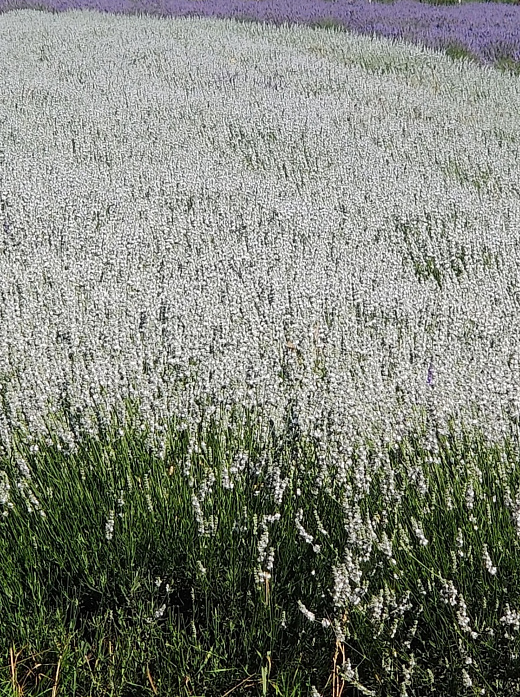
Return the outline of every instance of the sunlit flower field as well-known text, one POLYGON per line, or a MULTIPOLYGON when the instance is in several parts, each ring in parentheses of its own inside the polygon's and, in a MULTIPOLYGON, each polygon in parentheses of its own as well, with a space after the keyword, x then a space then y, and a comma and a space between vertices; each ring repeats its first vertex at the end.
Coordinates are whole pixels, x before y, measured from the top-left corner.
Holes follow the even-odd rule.
POLYGON ((0 679, 0 695, 141 696, 310 695, 314 696, 520 695, 520 474, 518 470, 520 413, 520 90, 510 54, 507 66, 452 55, 396 37, 357 34, 333 27, 245 22, 226 17, 153 17, 73 9, 65 13, 18 8, 0 15, 0 679))

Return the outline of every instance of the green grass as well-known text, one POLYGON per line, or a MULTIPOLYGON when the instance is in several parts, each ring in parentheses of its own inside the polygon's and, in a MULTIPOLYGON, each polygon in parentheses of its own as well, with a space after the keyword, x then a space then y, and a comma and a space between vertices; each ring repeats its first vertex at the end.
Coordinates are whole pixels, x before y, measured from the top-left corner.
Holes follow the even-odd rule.
MULTIPOLYGON (((519 694, 519 635, 506 640, 501 618, 507 601, 513 609, 520 606, 519 539, 504 498, 518 490, 517 451, 508 440, 499 448, 474 434, 438 434, 439 457, 432 463, 420 429, 385 452, 397 489, 391 495, 384 468, 374 468, 368 489, 354 475, 362 443, 354 448, 353 465, 344 482, 334 462, 319 463, 314 442, 295 431, 288 418, 284 432, 260 435, 261 416, 237 411, 225 429, 215 420, 191 440, 201 451, 189 456, 190 436, 172 422, 164 460, 153 454, 136 422, 136 405, 129 405, 127 424, 112 423, 98 438, 79 436, 77 452, 58 451, 59 438, 31 453, 22 433, 16 442, 18 451, 33 473, 24 490, 14 486, 21 479, 14 457, 3 457, 0 467, 8 475, 12 506, 0 520, 0 685, 6 695, 128 696, 133 695, 309 695, 313 684, 321 694, 335 695, 343 683, 337 672, 345 656, 357 670, 359 683, 375 695, 396 695, 412 652, 417 664, 411 695, 462 694, 460 676, 469 655, 474 683, 491 695, 519 694), (346 549, 362 558, 363 534, 357 541, 350 535, 356 511, 365 528, 368 520, 392 541, 395 566, 376 548, 359 564, 367 584, 366 599, 357 605, 341 600, 334 606, 334 568, 346 562, 346 549), (455 607, 441 603, 440 579, 451 579, 464 596, 476 640, 459 628, 455 607), (400 604, 407 596, 411 607, 373 625, 367 600, 382 589, 400 604), (261 582, 255 578, 264 515, 280 516, 266 525, 274 557, 271 579, 261 582), (250 465, 236 476, 234 489, 223 486, 222 471, 241 453, 247 453, 250 465), (482 545, 487 546, 499 571, 494 577, 482 565, 482 545), (346 639, 338 641, 331 627, 322 627, 321 618, 338 619, 346 639), (464 537, 466 558, 453 561, 459 529, 464 537), (475 488, 474 510, 468 511, 464 502, 469 481, 475 488), (429 543, 423 547, 413 535, 418 520, 429 543), (415 476, 421 469, 430 491, 422 495, 415 476), (106 539, 106 523, 113 510, 115 523, 112 540, 106 539), (275 495, 276 477, 287 483, 281 502, 275 495), (318 619, 311 623, 298 608, 300 600, 318 619), (298 519, 315 541, 306 543, 298 530, 298 519), (192 502, 194 492, 201 502, 199 521, 192 502), (204 501, 198 492, 206 485, 204 501)), ((357 694, 345 685, 346 694, 357 694)))

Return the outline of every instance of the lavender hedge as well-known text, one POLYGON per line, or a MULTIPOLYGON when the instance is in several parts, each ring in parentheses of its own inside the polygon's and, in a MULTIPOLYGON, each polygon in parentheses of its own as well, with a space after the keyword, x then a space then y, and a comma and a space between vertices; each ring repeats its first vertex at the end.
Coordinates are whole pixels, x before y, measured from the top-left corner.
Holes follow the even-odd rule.
POLYGON ((408 0, 398 0, 392 3, 370 2, 366 0, 48 0, 44 3, 27 0, 0 0, 0 12, 17 8, 45 9, 60 12, 70 9, 90 9, 113 13, 155 14, 167 17, 189 16, 245 19, 277 23, 334 24, 357 33, 377 35, 404 40, 457 54, 470 55, 483 64, 506 62, 520 63, 520 5, 508 3, 467 3, 451 5, 449 0, 437 0, 442 6, 408 0))

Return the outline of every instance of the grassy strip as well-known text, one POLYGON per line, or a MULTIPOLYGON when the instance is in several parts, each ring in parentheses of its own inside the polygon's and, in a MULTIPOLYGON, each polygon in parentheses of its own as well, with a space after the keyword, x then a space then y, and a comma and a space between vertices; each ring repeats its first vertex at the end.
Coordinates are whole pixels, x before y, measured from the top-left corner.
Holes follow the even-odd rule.
POLYGON ((146 445, 147 432, 115 423, 97 438, 83 438, 76 451, 67 453, 59 442, 27 448, 18 440, 18 455, 2 458, 4 515, 0 518, 0 645, 3 662, 0 675, 6 694, 83 696, 271 694, 278 695, 331 694, 338 697, 347 686, 357 685, 358 694, 390 695, 429 694, 519 694, 519 644, 513 609, 520 606, 519 539, 510 507, 519 485, 515 450, 508 440, 501 449, 475 436, 438 435, 439 452, 432 457, 420 432, 388 449, 355 446, 349 469, 319 459, 313 441, 296 432, 291 423, 278 435, 250 415, 236 413, 226 427, 216 421, 194 438, 172 422, 165 459, 155 457, 146 445), (481 560, 488 550, 498 572, 481 560))

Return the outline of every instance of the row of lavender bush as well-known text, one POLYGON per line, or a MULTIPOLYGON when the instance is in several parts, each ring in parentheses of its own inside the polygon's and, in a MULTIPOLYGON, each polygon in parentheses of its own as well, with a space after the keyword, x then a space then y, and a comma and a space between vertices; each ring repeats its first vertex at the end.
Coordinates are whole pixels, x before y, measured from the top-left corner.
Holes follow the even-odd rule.
POLYGON ((167 17, 191 16, 256 20, 273 23, 336 24, 350 31, 406 40, 414 43, 473 57, 484 64, 520 63, 520 8, 510 3, 465 3, 452 6, 449 2, 441 6, 407 0, 390 3, 371 2, 366 0, 217 0, 83 0, 48 0, 44 3, 21 0, 0 0, 0 12, 12 9, 28 8, 47 9, 59 12, 75 9, 92 9, 104 12, 156 14, 167 17))

